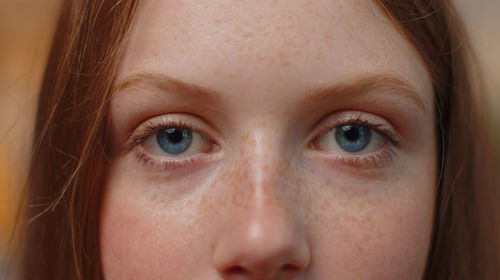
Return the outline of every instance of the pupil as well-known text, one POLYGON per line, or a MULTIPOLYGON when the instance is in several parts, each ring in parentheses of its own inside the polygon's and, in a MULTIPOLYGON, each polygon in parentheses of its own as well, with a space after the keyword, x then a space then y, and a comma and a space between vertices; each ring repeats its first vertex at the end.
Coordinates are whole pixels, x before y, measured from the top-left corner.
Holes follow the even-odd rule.
POLYGON ((183 139, 183 133, 180 129, 174 128, 169 128, 171 129, 167 129, 168 140, 173 143, 176 144, 182 141, 183 139))
POLYGON ((354 153, 360 152, 362 150, 369 144, 371 137, 371 133, 369 128, 365 126, 353 125, 343 125, 345 126, 338 127, 336 131, 335 137, 338 144, 343 150, 354 153))
POLYGON ((344 130, 347 140, 353 142, 358 140, 360 136, 360 128, 358 127, 347 126, 344 130))

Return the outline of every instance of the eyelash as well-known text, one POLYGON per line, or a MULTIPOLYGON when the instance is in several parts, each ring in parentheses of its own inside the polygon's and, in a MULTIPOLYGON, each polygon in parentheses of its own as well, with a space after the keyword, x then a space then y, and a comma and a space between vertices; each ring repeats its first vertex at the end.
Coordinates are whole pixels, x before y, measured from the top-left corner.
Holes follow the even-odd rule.
MULTIPOLYGON (((190 122, 182 119, 173 121, 163 121, 160 119, 155 119, 147 123, 147 125, 139 130, 139 132, 134 133, 128 142, 125 146, 125 154, 135 150, 137 160, 141 165, 154 168, 155 169, 159 168, 163 170, 171 170, 196 165, 198 162, 195 156, 187 157, 179 157, 178 159, 158 160, 143 151, 138 151, 137 147, 141 145, 150 137, 162 130, 172 127, 183 127, 188 128, 192 131, 198 133, 213 146, 217 145, 213 139, 203 130, 198 128, 190 122)), ((217 147, 213 147, 215 151, 217 147)))
MULTIPOLYGON (((347 153, 343 154, 332 154, 324 153, 326 158, 331 159, 333 158, 335 162, 340 162, 341 165, 345 165, 357 168, 382 168, 398 157, 398 153, 391 147, 387 147, 387 143, 383 143, 385 144, 378 150, 374 152, 366 154, 351 154, 347 153)), ((324 134, 332 130, 345 125, 352 125, 365 126, 377 133, 383 137, 392 144, 392 146, 399 149, 404 147, 404 142, 401 136, 392 129, 383 124, 377 124, 365 118, 360 114, 356 114, 353 116, 349 116, 334 125, 325 125, 323 129, 314 137, 312 142, 324 134)))
POLYGON ((334 126, 327 126, 320 131, 322 132, 317 135, 319 136, 335 128, 346 125, 354 125, 365 126, 373 130, 377 133, 384 137, 388 140, 395 146, 399 148, 403 147, 403 141, 401 137, 391 129, 386 126, 387 125, 381 124, 375 124, 361 116, 357 115, 355 116, 350 116, 334 126))
POLYGON ((134 134, 131 138, 128 144, 126 144, 126 150, 130 152, 137 146, 141 144, 148 138, 154 134, 162 130, 173 126, 178 127, 186 127, 194 131, 202 133, 198 130, 193 128, 191 124, 183 120, 180 120, 176 122, 172 121, 163 122, 159 120, 153 120, 148 123, 146 127, 142 128, 139 132, 134 134))
MULTIPOLYGON (((182 119, 173 121, 164 121, 160 119, 155 119, 148 122, 146 126, 135 132, 125 146, 125 152, 128 153, 135 150, 137 160, 141 165, 154 168, 159 168, 163 170, 171 170, 190 166, 194 166, 200 161, 195 156, 185 157, 181 157, 177 159, 159 160, 154 158, 143 151, 138 150, 137 147, 143 144, 149 137, 162 130, 172 127, 184 127, 188 128, 192 131, 198 133, 213 146, 218 146, 208 133, 198 128, 190 122, 182 119)), ((378 150, 368 154, 333 154, 323 153, 328 158, 340 163, 340 164, 359 168, 380 168, 385 166, 394 160, 398 155, 395 150, 390 147, 386 143, 378 150)), ((315 146, 311 143, 322 135, 338 127, 345 125, 354 125, 365 126, 379 134, 392 144, 393 147, 402 148, 404 144, 401 136, 392 129, 383 124, 376 124, 360 115, 354 115, 344 119, 333 125, 325 125, 312 139, 310 146, 315 146)))

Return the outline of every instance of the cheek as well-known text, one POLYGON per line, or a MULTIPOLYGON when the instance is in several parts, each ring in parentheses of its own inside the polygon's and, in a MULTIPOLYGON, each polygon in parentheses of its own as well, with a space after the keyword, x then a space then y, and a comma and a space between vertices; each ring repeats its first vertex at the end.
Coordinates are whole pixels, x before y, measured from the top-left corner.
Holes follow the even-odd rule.
POLYGON ((426 260, 431 230, 432 212, 420 207, 412 207, 412 201, 408 200, 395 199, 377 206, 352 203, 348 209, 335 209, 334 214, 324 219, 322 225, 318 227, 315 241, 319 267, 327 268, 345 275, 344 279, 354 279, 353 271, 367 279, 421 279, 426 260), (410 203, 403 206, 399 203, 410 203))
POLYGON ((103 273, 107 279, 176 279, 180 274, 189 279, 201 279, 200 273, 185 264, 192 263, 200 263, 199 270, 207 272, 206 267, 200 264, 207 258, 204 254, 210 251, 210 243, 205 241, 207 232, 202 229, 206 227, 197 213, 197 202, 189 199, 178 201, 174 203, 165 198, 165 194, 158 188, 151 190, 149 184, 135 179, 131 176, 118 175, 126 172, 114 172, 107 184, 101 212, 100 233, 100 239, 103 273))
POLYGON ((356 178, 338 173, 335 179, 323 180, 318 187, 324 190, 320 199, 314 201, 311 212, 312 216, 307 217, 309 230, 314 239, 311 245, 315 257, 313 261, 314 275, 321 279, 335 272, 339 279, 422 279, 431 239, 434 201, 434 176, 421 176, 421 174, 433 174, 431 169, 428 173, 413 171, 380 181, 356 178))

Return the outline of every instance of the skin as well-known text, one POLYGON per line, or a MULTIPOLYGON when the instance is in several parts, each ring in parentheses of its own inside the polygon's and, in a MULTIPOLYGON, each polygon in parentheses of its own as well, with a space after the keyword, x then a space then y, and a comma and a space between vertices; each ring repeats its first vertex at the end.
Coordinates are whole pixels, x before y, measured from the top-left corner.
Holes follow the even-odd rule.
POLYGON ((111 166, 104 193, 100 226, 100 239, 103 271, 106 279, 422 279, 431 237, 437 171, 432 89, 429 76, 417 53, 375 3, 367 0, 298 1, 192 1, 156 0, 142 3, 121 60, 111 107, 111 166), (200 151, 175 157, 151 151, 141 142, 126 151, 132 137, 157 118, 189 123, 211 138, 200 151), (399 136, 400 146, 376 134, 385 143, 367 152, 351 154, 342 150, 318 147, 318 138, 325 127, 343 125, 346 116, 361 116, 375 125, 383 124, 399 136), (163 76, 192 85, 196 93, 158 83, 163 76), (162 163, 173 160, 180 164, 163 167, 162 163), (322 94, 313 89, 330 88, 322 94), (376 82, 368 82, 374 75, 379 77, 376 82), (390 83, 395 79, 407 85, 390 83))

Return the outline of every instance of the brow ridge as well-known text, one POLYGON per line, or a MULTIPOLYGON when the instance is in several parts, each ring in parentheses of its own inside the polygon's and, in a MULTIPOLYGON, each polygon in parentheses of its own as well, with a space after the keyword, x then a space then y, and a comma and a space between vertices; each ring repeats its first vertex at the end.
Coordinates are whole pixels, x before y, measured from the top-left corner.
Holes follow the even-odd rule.
POLYGON ((415 88, 403 79, 393 75, 382 74, 384 75, 377 75, 369 76, 354 80, 353 81, 339 84, 329 85, 310 90, 306 98, 317 101, 323 100, 332 95, 346 95, 353 96, 362 94, 373 91, 380 91, 386 93, 392 93, 408 100, 421 109, 425 110, 425 107, 420 96, 415 88))
MULTIPOLYGON (((403 97, 421 109, 425 110, 425 106, 420 97, 417 90, 408 82, 403 79, 393 75, 383 74, 377 74, 342 83, 323 86, 311 89, 306 92, 305 97, 301 102, 305 102, 309 100, 316 101, 321 101, 331 96, 347 95, 352 97, 373 91, 379 91, 392 94, 403 97)), ((114 87, 112 91, 114 93, 126 90, 128 88, 144 85, 152 85, 164 91, 187 98, 186 97, 203 102, 214 102, 222 95, 214 90, 201 86, 188 83, 161 73, 153 72, 142 72, 133 75, 114 87)))
POLYGON ((140 72, 142 73, 135 74, 116 85, 111 92, 115 93, 123 91, 129 88, 140 86, 151 86, 151 85, 169 93, 202 101, 209 102, 214 102, 220 94, 214 90, 185 82, 180 80, 160 73, 150 72, 140 72))

